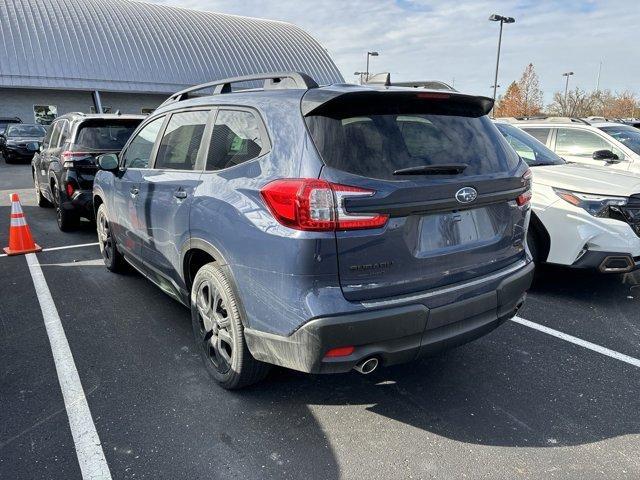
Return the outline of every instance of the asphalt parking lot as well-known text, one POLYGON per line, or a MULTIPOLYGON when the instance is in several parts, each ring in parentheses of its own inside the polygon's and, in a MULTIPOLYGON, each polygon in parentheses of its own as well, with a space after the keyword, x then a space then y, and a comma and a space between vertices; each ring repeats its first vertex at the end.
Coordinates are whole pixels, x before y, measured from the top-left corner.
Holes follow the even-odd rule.
MULTIPOLYGON (((551 268, 543 269, 520 316, 534 324, 509 323, 472 344, 414 364, 382 369, 367 377, 354 373, 335 376, 312 376, 275 368, 266 381, 243 391, 227 392, 210 381, 193 347, 189 312, 135 272, 119 277, 103 267, 93 228, 87 224, 75 233, 59 233, 52 210, 35 207, 28 165, 0 164, 0 244, 8 245, 9 192, 20 193, 25 214, 37 242, 46 248, 86 245, 78 247, 44 251, 36 255, 65 333, 111 477, 159 479, 364 478, 640 478, 640 275, 602 276, 551 268), (573 336, 558 339, 558 332, 573 336), (609 350, 594 351, 596 345, 609 350)), ((64 479, 83 478, 70 425, 39 297, 25 256, 0 257, 0 479, 64 479)))

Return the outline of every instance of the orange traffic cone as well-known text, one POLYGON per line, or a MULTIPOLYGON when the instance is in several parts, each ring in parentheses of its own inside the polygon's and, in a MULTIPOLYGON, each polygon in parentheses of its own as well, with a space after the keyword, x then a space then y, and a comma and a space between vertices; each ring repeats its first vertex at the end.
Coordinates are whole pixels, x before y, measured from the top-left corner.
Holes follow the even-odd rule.
POLYGON ((4 250, 7 255, 14 255, 38 252, 43 249, 34 242, 30 229, 26 221, 20 202, 18 194, 14 193, 10 195, 11 202, 11 206, 9 244, 4 250))

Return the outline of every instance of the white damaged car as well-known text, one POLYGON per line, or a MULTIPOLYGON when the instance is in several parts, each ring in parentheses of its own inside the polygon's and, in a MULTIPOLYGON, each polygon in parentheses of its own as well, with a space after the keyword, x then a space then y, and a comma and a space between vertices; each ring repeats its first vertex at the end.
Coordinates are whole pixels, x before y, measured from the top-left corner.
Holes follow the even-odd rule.
POLYGON ((533 175, 532 200, 532 216, 527 240, 530 251, 536 263, 551 263, 579 268, 596 269, 603 273, 625 273, 640 268, 640 176, 618 170, 566 162, 533 137, 511 124, 495 122, 496 126, 514 149, 530 165, 533 175))

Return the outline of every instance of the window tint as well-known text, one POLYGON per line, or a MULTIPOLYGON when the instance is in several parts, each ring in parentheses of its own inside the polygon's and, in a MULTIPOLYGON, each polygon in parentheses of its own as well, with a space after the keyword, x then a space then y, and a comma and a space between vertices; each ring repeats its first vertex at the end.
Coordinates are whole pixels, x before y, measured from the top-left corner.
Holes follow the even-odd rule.
POLYGON ((50 141, 49 146, 51 148, 56 148, 58 144, 58 141, 60 137, 62 122, 57 122, 52 125, 53 130, 50 141))
POLYGON ((486 117, 474 117, 432 114, 385 114, 337 118, 321 116, 311 116, 306 119, 316 146, 328 166, 355 174, 378 179, 400 179, 392 173, 402 168, 457 163, 468 164, 462 175, 472 175, 506 171, 518 164, 519 158, 486 117))
POLYGON ((42 142, 42 148, 48 148, 49 143, 52 135, 53 127, 52 128, 51 126, 46 129, 46 133, 42 142))
POLYGON ((63 120, 65 121, 61 121, 61 132, 59 141, 59 145, 64 145, 68 140, 71 125, 69 121, 63 120))
POLYGON ((196 162, 209 112, 210 111, 194 111, 192 112, 182 112, 172 115, 159 147, 154 167, 160 169, 169 169, 194 170, 196 162))
POLYGON ((260 156, 265 144, 261 134, 260 121, 252 112, 242 111, 220 110, 217 116, 211 137, 206 167, 207 170, 217 170, 237 165, 260 156))
POLYGON ((118 150, 122 149, 124 145, 140 123, 140 120, 125 120, 116 122, 97 122, 93 121, 82 123, 79 128, 76 137, 75 144, 80 147, 87 149, 106 150, 118 150))
POLYGON ((134 168, 147 168, 149 160, 154 144, 165 117, 159 117, 146 125, 136 136, 131 142, 125 152, 123 158, 123 167, 134 168))
POLYGON ((537 141, 531 136, 522 130, 512 125, 500 123, 496 123, 496 126, 511 146, 529 166, 554 165, 564 164, 565 162, 556 154, 541 143, 537 141))
POLYGON ((524 131, 535 138, 542 143, 546 145, 550 130, 549 128, 523 128, 524 131))
POLYGON ((598 150, 612 150, 621 158, 622 153, 618 149, 614 149, 606 140, 594 133, 583 130, 559 128, 557 133, 556 146, 556 153, 559 155, 576 156, 580 157, 591 158, 594 152, 598 150))

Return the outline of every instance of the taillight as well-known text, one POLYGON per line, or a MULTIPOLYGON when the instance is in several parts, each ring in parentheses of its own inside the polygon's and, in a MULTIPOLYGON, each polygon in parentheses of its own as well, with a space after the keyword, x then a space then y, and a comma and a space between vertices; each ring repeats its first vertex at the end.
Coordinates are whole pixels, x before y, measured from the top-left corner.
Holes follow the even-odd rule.
POLYGON ((269 209, 278 222, 291 228, 308 231, 326 231, 376 228, 384 226, 389 216, 378 214, 349 214, 344 207, 344 199, 353 196, 372 196, 376 191, 332 183, 324 180, 314 179, 285 179, 273 181, 267 185, 260 191, 269 209))
POLYGON ((68 181, 68 182, 66 185, 66 192, 68 197, 71 197, 75 191, 76 190, 75 186, 72 181, 68 181))
POLYGON ((527 169, 525 173, 524 173, 522 177, 522 181, 523 185, 528 189, 516 198, 516 202, 518 206, 524 206, 529 204, 532 196, 531 186, 532 180, 532 173, 530 169, 527 169))
POLYGON ((73 161, 76 159, 85 157, 93 155, 89 152, 75 151, 63 151, 61 154, 61 160, 64 167, 68 168, 73 167, 73 161))

